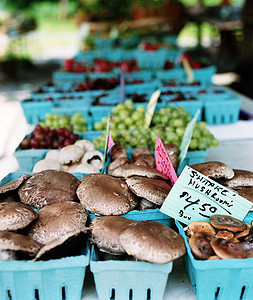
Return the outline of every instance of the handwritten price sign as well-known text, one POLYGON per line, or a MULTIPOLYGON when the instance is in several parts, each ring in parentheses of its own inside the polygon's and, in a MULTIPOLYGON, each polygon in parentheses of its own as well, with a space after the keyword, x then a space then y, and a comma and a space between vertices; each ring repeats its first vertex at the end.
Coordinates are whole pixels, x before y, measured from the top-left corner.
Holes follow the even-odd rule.
POLYGON ((214 214, 230 215, 242 221, 252 206, 251 202, 242 197, 211 179, 194 170, 188 166, 186 166, 180 175, 178 179, 165 200, 160 210, 164 213, 178 220, 187 225, 194 221, 209 221, 209 217, 214 214))
POLYGON ((156 166, 157 170, 158 170, 169 177, 172 184, 173 185, 174 185, 177 179, 177 176, 173 166, 169 157, 159 136, 157 136, 157 139, 155 147, 155 156, 156 166))

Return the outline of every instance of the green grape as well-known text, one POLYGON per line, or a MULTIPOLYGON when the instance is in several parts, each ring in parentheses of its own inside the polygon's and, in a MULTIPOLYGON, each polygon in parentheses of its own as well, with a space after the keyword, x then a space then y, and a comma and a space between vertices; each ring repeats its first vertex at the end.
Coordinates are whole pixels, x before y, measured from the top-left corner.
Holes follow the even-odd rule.
POLYGON ((182 119, 175 119, 173 120, 174 124, 173 123, 174 127, 180 127, 184 126, 184 123, 182 119))
POLYGON ((182 138, 184 134, 185 130, 183 127, 179 127, 177 128, 176 129, 176 133, 178 136, 178 137, 182 138))
POLYGON ((103 129, 103 124, 99 122, 95 122, 94 126, 94 130, 103 130, 104 128, 103 129))
POLYGON ((193 131, 192 137, 197 139, 200 138, 201 134, 201 130, 197 127, 195 126, 194 130, 193 131))
POLYGON ((211 145, 216 147, 217 146, 219 145, 219 141, 215 138, 213 138, 211 142, 211 145))
POLYGON ((106 126, 107 124, 108 117, 103 117, 102 120, 102 124, 106 126))

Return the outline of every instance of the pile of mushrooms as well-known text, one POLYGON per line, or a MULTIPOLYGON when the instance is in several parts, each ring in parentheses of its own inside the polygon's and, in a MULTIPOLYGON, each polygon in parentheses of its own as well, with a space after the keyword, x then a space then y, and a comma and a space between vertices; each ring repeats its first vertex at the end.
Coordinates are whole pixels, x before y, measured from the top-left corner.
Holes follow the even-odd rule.
POLYGON ((99 173, 103 167, 104 163, 104 156, 101 151, 96 150, 94 145, 91 141, 82 139, 84 140, 77 140, 74 145, 69 145, 64 147, 59 150, 52 150, 47 153, 44 159, 38 161, 34 166, 32 172, 38 172, 49 169, 60 171, 64 171, 72 173, 87 173, 85 174, 94 173, 99 173))
POLYGON ((253 244, 252 240, 253 234, 253 227, 249 224, 227 215, 212 215, 210 218, 210 223, 202 221, 196 221, 189 224, 188 226, 184 228, 187 236, 189 237, 188 241, 193 255, 197 260, 234 259, 232 258, 240 259, 253 257, 253 244))
POLYGON ((86 226, 87 218, 87 213, 84 207, 80 204, 76 195, 76 190, 80 182, 75 176, 67 172, 51 170, 44 171, 30 175, 23 175, 16 179, 0 187, 0 260, 23 259, 44 260, 46 259, 59 258, 72 255, 80 255, 85 248, 87 235, 88 230, 86 226))
POLYGON ((90 224, 90 242, 95 245, 98 251, 100 260, 112 259, 145 261, 160 264, 164 264, 174 260, 182 256, 186 253, 186 250, 183 238, 176 232, 172 229, 160 223, 153 221, 133 221, 120 216, 105 216, 93 219, 90 224))

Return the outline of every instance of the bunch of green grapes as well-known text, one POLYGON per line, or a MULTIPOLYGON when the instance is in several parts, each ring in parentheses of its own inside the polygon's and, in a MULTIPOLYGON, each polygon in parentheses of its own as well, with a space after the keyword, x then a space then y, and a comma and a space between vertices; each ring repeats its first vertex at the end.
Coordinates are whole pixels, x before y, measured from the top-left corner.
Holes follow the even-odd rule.
POLYGON ((87 125, 88 121, 82 114, 82 113, 77 112, 71 117, 67 115, 61 115, 54 113, 47 113, 45 116, 45 120, 40 122, 41 127, 47 127, 51 129, 66 128, 73 131, 78 132, 88 131, 88 129, 87 125))
MULTIPOLYGON (((173 143, 180 146, 186 127, 192 119, 187 111, 182 107, 176 107, 170 106, 161 109, 153 115, 151 124, 149 128, 145 129, 144 126, 145 108, 141 106, 134 109, 132 101, 128 101, 127 104, 120 104, 116 106, 113 112, 113 120, 111 124, 111 136, 115 143, 120 144, 128 148, 147 147, 151 150, 155 150, 155 145, 158 135, 164 143, 173 143)), ((207 128, 206 122, 200 122, 195 124, 191 141, 189 146, 189 150, 204 150, 212 146, 217 146, 219 143, 207 128)), ((93 141, 97 148, 104 148, 106 136, 104 134, 93 141)), ((102 129, 106 128, 107 118, 104 118, 101 124, 104 124, 102 129)))

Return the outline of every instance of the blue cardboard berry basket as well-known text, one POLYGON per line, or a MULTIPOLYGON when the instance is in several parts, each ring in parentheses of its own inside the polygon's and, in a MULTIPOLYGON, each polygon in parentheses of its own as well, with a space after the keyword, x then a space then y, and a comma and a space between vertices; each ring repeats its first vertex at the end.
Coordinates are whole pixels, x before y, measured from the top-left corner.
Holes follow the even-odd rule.
POLYGON ((95 285, 99 300, 108 300, 112 299, 117 300, 142 300, 146 299, 153 300, 162 300, 163 298, 168 278, 173 266, 173 261, 166 264, 157 264, 141 261, 106 260, 103 261, 99 260, 98 253, 93 245, 91 252, 90 269, 93 274, 95 285))
POLYGON ((221 99, 217 101, 205 101, 203 107, 204 120, 210 125, 215 125, 224 124, 235 123, 238 121, 239 117, 240 109, 242 100, 239 98, 233 97, 235 98, 221 99))
POLYGON ((21 100, 20 104, 22 108, 24 115, 28 124, 37 124, 39 120, 44 118, 45 114, 51 112, 52 108, 54 104, 53 101, 28 101, 28 99, 26 99, 22 101, 21 100))
MULTIPOLYGON (((46 261, 18 260, 14 261, 0 261, 0 299, 31 300, 53 300, 57 299, 66 300, 80 300, 82 295, 83 283, 84 283, 86 268, 89 265, 90 253, 88 246, 84 244, 83 255, 67 257, 59 259, 54 259, 46 261)), ((29 172, 11 172, 1 180, 0 185, 1 186, 20 177, 22 174, 34 174, 29 172)), ((80 179, 83 175, 79 175, 80 179)))
POLYGON ((208 261, 196 260, 193 256, 190 248, 182 225, 177 220, 176 222, 179 232, 183 236, 186 246, 187 254, 184 258, 184 263, 198 300, 225 300, 229 299, 238 300, 249 300, 253 299, 253 285, 252 280, 253 258, 220 260, 212 260, 208 261))
POLYGON ((138 65, 138 67, 145 69, 163 69, 164 66, 167 59, 169 59, 169 50, 167 49, 159 49, 155 51, 136 50, 135 60, 136 58, 138 65))

